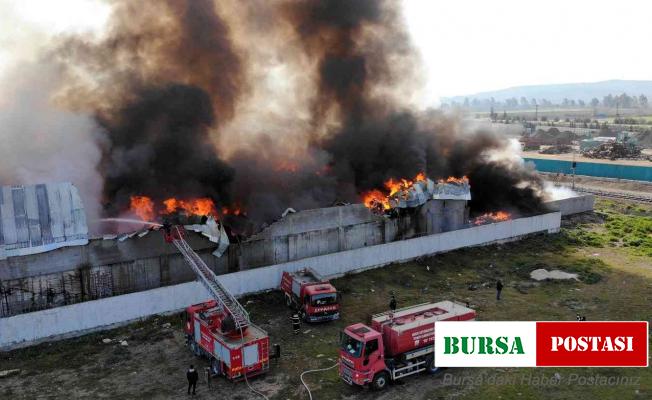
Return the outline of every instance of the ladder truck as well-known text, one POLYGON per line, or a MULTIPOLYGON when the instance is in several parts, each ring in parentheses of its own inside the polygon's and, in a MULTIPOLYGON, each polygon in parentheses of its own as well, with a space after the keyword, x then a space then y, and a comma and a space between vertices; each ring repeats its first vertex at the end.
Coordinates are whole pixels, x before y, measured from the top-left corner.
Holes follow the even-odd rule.
POLYGON ((395 381, 420 372, 436 373, 438 369, 434 362, 434 330, 436 321, 459 321, 474 320, 476 315, 474 310, 449 300, 435 303, 425 303, 379 314, 373 315, 370 326, 360 323, 353 324, 345 328, 340 337, 339 374, 342 380, 351 385, 369 385, 376 390, 384 389, 390 381, 395 381))
POLYGON ((251 322, 248 313, 232 294, 220 283, 216 276, 185 240, 182 228, 165 224, 164 229, 166 242, 171 243, 177 248, 202 284, 212 296, 211 300, 190 306, 186 309, 184 329, 189 345, 196 356, 209 358, 211 371, 215 375, 222 375, 231 380, 250 377, 266 372, 269 368, 269 352, 270 342, 268 334, 262 329, 251 322))

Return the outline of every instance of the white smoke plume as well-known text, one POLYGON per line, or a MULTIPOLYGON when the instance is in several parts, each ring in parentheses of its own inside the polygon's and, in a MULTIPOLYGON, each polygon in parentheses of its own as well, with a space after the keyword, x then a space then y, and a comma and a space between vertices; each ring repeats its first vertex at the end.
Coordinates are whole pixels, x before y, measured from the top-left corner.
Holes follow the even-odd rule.
POLYGON ((102 133, 91 115, 75 112, 58 107, 55 101, 58 83, 62 81, 59 69, 45 62, 18 64, 0 79, 0 185, 25 184, 33 184, 62 181, 72 182, 80 191, 90 226, 100 215, 100 210, 103 179, 96 169, 101 156, 99 145, 102 141, 102 133))

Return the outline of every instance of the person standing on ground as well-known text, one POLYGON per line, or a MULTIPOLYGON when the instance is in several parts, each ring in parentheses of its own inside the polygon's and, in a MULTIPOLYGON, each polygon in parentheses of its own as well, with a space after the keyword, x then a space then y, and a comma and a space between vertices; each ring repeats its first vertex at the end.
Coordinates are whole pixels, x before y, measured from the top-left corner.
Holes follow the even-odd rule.
POLYGON ((396 310, 397 306, 397 302, 393 291, 391 291, 390 294, 390 298, 389 307, 392 312, 393 312, 396 310))
POLYGON ((296 313, 294 313, 291 318, 293 332, 296 336, 298 334, 300 330, 301 320, 298 314, 296 313))
POLYGON ((195 395, 196 389, 196 384, 198 380, 198 374, 197 370, 195 370, 193 365, 190 365, 190 367, 187 372, 186 377, 187 375, 188 385, 188 394, 190 394, 190 390, 192 386, 192 395, 195 395))
POLYGON ((496 287, 496 299, 499 300, 500 300, 501 292, 503 288, 503 284, 501 280, 497 280, 496 287))

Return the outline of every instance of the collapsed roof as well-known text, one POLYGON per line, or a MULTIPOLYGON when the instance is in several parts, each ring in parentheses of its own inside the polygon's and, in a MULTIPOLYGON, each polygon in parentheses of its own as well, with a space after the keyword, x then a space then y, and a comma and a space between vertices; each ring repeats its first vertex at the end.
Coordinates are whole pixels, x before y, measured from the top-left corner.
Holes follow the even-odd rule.
POLYGON ((0 260, 8 257, 34 254, 48 251, 67 246, 87 245, 88 241, 88 230, 85 212, 77 188, 69 182, 19 186, 0 186, 0 260))
MULTIPOLYGON (((195 232, 207 238, 211 242, 217 244, 217 248, 213 251, 213 255, 219 258, 226 250, 230 243, 226 230, 224 225, 218 222, 212 217, 208 217, 204 223, 198 224, 189 224, 183 225, 184 230, 195 232)), ((134 237, 142 238, 153 231, 160 231, 163 227, 158 224, 141 229, 119 234, 106 234, 102 236, 102 240, 116 240, 121 243, 134 237)))
POLYGON ((467 179, 463 179, 455 180, 451 182, 443 181, 436 183, 429 179, 417 181, 404 190, 400 190, 388 197, 389 204, 391 208, 410 208, 419 206, 432 199, 439 200, 471 200, 470 186, 467 179))

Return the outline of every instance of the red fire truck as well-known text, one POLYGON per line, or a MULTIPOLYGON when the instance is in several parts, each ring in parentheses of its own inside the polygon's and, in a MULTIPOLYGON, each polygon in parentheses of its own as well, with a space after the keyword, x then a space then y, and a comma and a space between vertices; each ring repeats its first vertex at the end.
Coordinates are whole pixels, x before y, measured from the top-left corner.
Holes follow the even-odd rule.
POLYGON ((339 319, 339 296, 335 287, 326 280, 319 276, 316 272, 309 268, 305 268, 294 273, 284 271, 281 280, 281 290, 285 293, 286 304, 290 307, 299 311, 301 318, 307 322, 319 322, 335 320, 339 319))
POLYGON ((269 338, 266 332, 252 323, 247 312, 237 300, 220 282, 215 274, 184 240, 182 227, 165 224, 164 229, 166 242, 174 244, 213 299, 187 308, 184 330, 190 347, 197 356, 207 357, 211 362, 211 369, 214 375, 223 375, 230 379, 246 378, 266 372, 269 367, 269 338))
POLYGON ((475 319, 475 311, 462 305, 449 301, 426 303, 372 316, 371 327, 359 323, 346 327, 341 335, 339 372, 342 379, 350 385, 368 385, 377 390, 385 388, 388 383, 423 371, 434 373, 439 369, 434 364, 434 322, 439 321, 462 321, 475 319))
POLYGON ((186 311, 186 321, 184 329, 191 349, 197 356, 209 358, 211 365, 211 370, 214 375, 223 375, 229 379, 235 379, 242 378, 245 374, 250 377, 266 372, 269 367, 269 337, 263 330, 250 323, 242 332, 236 328, 232 318, 224 313, 215 300, 189 306, 186 311))

